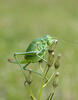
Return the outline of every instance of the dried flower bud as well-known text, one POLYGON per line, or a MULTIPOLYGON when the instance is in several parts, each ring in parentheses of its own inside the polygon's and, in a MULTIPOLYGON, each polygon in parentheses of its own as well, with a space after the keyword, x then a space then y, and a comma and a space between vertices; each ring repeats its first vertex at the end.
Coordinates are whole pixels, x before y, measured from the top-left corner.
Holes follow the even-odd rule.
POLYGON ((60 65, 60 61, 61 55, 60 53, 57 57, 56 61, 54 65, 55 69, 58 69, 60 65))
POLYGON ((52 53, 50 49, 49 53, 48 60, 49 67, 51 67, 53 63, 54 59, 54 52, 52 50, 52 53))
POLYGON ((58 79, 59 73, 58 71, 55 76, 52 84, 55 89, 58 85, 59 77, 58 79))
POLYGON ((56 72, 55 78, 56 77, 60 76, 59 75, 59 72, 56 72))

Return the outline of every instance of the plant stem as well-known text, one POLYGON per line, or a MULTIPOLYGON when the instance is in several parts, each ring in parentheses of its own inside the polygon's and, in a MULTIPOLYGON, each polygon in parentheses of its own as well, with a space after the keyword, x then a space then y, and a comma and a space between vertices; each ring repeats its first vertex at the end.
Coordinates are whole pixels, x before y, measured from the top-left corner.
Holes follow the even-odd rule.
POLYGON ((37 100, 34 96, 32 92, 31 86, 29 84, 30 92, 30 96, 32 100, 37 100))
POLYGON ((52 79, 55 73, 53 73, 49 79, 48 82, 43 85, 43 88, 47 86, 47 85, 52 79))
POLYGON ((46 71, 46 73, 44 69, 43 77, 41 83, 40 91, 38 100, 40 100, 43 87, 44 82, 44 78, 45 79, 47 74, 49 70, 49 66, 46 71), (44 75, 44 73, 45 73, 45 74, 44 75))

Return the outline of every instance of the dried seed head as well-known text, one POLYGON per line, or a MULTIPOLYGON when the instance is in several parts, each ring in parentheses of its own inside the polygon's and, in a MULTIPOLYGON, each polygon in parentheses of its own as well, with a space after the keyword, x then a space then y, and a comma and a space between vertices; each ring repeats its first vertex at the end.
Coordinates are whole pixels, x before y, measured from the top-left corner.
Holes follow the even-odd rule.
POLYGON ((54 65, 55 69, 58 69, 60 65, 60 63, 56 61, 54 65))
POLYGON ((57 58, 58 57, 59 60, 61 58, 61 54, 58 54, 57 58))
POLYGON ((60 76, 59 75, 59 72, 56 72, 55 78, 56 77, 60 76))
POLYGON ((54 79, 52 84, 55 89, 58 85, 59 78, 58 75, 59 77, 59 72, 57 72, 54 79))
POLYGON ((54 51, 51 52, 51 50, 48 57, 48 63, 49 67, 51 67, 54 61, 54 51))
POLYGON ((52 55, 54 58, 54 52, 53 50, 52 55))
POLYGON ((60 65, 60 61, 61 55, 60 53, 57 57, 56 62, 54 64, 55 69, 58 69, 60 65))

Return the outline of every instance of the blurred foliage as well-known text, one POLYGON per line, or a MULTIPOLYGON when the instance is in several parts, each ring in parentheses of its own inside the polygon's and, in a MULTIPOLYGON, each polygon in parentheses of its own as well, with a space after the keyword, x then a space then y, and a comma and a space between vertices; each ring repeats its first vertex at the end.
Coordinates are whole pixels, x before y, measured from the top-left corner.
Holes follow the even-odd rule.
MULTIPOLYGON (((18 66, 13 64, 8 63, 7 59, 14 56, 12 54, 15 52, 21 52, 25 51, 25 50, 29 44, 33 39, 44 35, 48 33, 52 36, 57 38, 59 42, 57 46, 56 51, 55 53, 58 54, 59 52, 62 53, 62 58, 60 72, 60 83, 56 93, 55 94, 55 100, 77 100, 78 98, 78 50, 78 0, 0 0, 0 100, 29 100, 29 91, 28 87, 24 87, 23 82, 24 82, 24 78, 18 66)), ((37 97, 37 92, 39 92, 38 88, 40 84, 39 85, 40 78, 34 75, 33 76, 33 85, 32 83, 34 93, 37 97)), ((49 88, 45 88, 42 95, 42 100, 45 100, 46 96, 50 93, 47 92, 51 91, 51 90, 50 86, 49 88)), ((32 64, 29 66, 35 69, 35 70, 39 70, 38 62, 37 64, 32 64)))

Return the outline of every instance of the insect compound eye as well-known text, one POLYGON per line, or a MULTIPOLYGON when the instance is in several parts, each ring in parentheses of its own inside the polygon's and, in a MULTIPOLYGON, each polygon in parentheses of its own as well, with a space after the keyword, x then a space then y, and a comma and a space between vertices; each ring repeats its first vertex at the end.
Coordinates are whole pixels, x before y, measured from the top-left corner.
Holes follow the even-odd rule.
POLYGON ((52 39, 48 39, 47 42, 48 45, 52 45, 54 41, 52 39))

